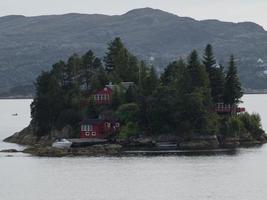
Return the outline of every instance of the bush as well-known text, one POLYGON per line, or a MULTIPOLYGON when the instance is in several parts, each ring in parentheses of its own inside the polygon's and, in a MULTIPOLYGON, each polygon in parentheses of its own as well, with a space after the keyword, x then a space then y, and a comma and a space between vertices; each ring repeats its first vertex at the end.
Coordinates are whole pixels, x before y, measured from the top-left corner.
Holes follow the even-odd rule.
POLYGON ((139 109, 138 105, 135 103, 127 103, 129 104, 124 104, 120 106, 117 112, 117 114, 120 119, 123 123, 134 122, 136 122, 138 117, 139 109))
POLYGON ((235 117, 231 117, 226 121, 225 126, 225 136, 233 137, 237 137, 241 136, 245 131, 246 133, 246 130, 244 124, 240 119, 238 116, 233 116, 235 117))
POLYGON ((243 113, 245 114, 240 114, 238 117, 243 123, 246 130, 256 139, 261 136, 265 134, 263 130, 262 131, 261 119, 259 115, 254 113, 250 115, 249 113, 243 113))
POLYGON ((136 123, 130 122, 128 123, 124 126, 122 127, 120 132, 119 135, 119 139, 125 140, 128 139, 138 136, 139 130, 138 125, 136 123))

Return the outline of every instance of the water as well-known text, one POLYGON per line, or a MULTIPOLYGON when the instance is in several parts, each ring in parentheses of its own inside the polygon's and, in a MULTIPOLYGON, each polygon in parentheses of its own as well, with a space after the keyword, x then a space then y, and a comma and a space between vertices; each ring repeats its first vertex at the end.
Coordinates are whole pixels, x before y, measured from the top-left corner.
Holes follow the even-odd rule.
MULTIPOLYGON (((126 157, 118 158, 109 157, 89 158, 40 158, 19 154, 14 157, 0 157, 0 200, 151 200, 172 200, 176 199, 185 200, 234 200, 238 199, 243 200, 263 200, 267 195, 267 176, 266 172, 267 160, 267 145, 258 148, 240 149, 234 154, 228 155, 204 156, 126 157)), ((9 135, 13 132, 22 129, 29 121, 29 100, 0 101, 0 107, 1 111, 0 115, 1 139, 9 135), (18 113, 18 117, 11 117, 12 113, 18 113)), ((249 95, 244 97, 244 103, 250 112, 259 112, 262 116, 264 127, 267 131, 267 107, 264 105, 267 99, 267 95, 249 95)), ((2 149, 6 144, 1 143, 0 146, 2 149)))

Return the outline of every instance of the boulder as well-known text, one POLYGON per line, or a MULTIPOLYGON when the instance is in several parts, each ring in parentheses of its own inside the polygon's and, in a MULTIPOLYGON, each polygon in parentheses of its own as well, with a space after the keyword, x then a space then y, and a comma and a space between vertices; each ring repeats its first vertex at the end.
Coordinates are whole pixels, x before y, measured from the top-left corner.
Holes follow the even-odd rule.
POLYGON ((19 151, 15 149, 4 149, 6 150, 1 150, 0 152, 3 153, 18 153, 19 151))
POLYGON ((214 149, 219 148, 219 144, 218 140, 216 136, 212 136, 204 137, 204 136, 200 138, 196 138, 190 141, 188 141, 180 142, 178 145, 179 148, 185 150, 197 150, 214 149))
POLYGON ((231 137, 227 137, 225 138, 224 138, 223 142, 222 147, 227 148, 235 148, 239 146, 240 145, 240 141, 239 138, 231 137))

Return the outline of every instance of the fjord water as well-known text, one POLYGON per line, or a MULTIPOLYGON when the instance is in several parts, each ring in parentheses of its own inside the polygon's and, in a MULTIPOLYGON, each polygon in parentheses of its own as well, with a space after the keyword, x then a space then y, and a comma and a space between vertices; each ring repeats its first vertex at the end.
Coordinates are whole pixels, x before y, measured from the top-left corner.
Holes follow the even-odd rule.
MULTIPOLYGON (((237 199, 248 200, 261 200, 266 198, 267 194, 267 145, 258 148, 238 149, 235 153, 214 155, 168 156, 146 157, 123 157, 119 158, 109 157, 87 158, 38 158, 23 154, 15 154, 14 157, 9 157, 5 154, 0 154, 0 200, 122 200, 172 200, 176 199, 185 200, 233 200, 237 199)), ((0 136, 1 140, 16 131, 20 130, 29 123, 30 117, 29 105, 32 100, 0 100, 0 136), (18 112, 18 116, 11 115, 18 112)), ((247 95, 243 98, 244 104, 249 112, 257 112, 261 114, 265 131, 267 128, 267 95, 247 95)), ((0 149, 7 148, 22 148, 16 145, 0 143, 0 149)))

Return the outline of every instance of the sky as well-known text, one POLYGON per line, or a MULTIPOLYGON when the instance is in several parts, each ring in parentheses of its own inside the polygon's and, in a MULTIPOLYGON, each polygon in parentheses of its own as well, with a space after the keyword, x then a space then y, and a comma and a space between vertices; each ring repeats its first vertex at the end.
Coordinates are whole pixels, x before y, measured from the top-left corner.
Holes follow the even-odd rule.
POLYGON ((173 13, 177 15, 191 17, 199 20, 206 19, 218 19, 224 21, 238 22, 251 21, 259 24, 267 30, 267 0, 0 0, 0 16, 11 15, 16 14, 28 16, 73 13, 81 13, 92 14, 96 13, 101 14, 115 15, 122 14, 130 10, 137 8, 150 7, 159 9, 173 13))

